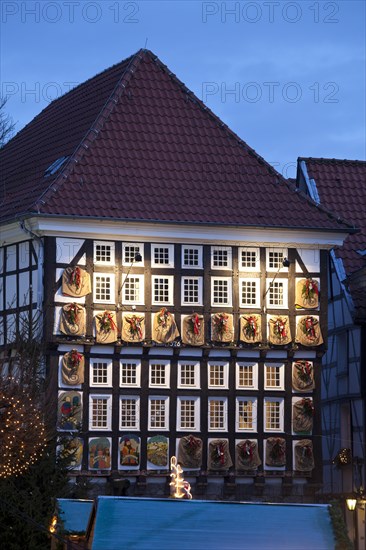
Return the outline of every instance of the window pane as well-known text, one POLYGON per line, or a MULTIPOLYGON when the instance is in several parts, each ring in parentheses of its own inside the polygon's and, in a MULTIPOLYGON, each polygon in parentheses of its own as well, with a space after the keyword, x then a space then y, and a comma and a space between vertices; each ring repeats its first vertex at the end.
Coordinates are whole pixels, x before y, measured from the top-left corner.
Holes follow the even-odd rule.
POLYGON ((242 430, 251 430, 253 427, 253 403, 251 400, 245 401, 247 400, 238 400, 238 409, 239 417, 238 428, 242 430))
POLYGON ((195 400, 181 399, 180 402, 180 425, 181 429, 195 429, 195 400))

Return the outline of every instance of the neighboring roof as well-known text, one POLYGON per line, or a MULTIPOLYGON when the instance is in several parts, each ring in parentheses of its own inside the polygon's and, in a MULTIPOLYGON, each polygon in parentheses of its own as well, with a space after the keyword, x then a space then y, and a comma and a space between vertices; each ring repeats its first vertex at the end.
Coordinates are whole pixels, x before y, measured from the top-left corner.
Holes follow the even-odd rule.
POLYGON ((62 521, 64 530, 66 534, 76 533, 81 534, 86 532, 94 504, 93 501, 89 500, 63 499, 57 499, 58 518, 62 521))
POLYGON ((334 547, 334 539, 327 505, 296 505, 252 504, 233 502, 134 498, 124 497, 98 497, 92 550, 115 550, 117 540, 120 548, 132 548, 136 550, 150 550, 154 548, 161 550, 170 550, 175 547, 181 550, 221 550, 256 549, 264 550, 276 548, 296 550, 311 548, 318 550, 328 550, 334 547))
MULTIPOLYGON (((347 276, 360 269, 366 265, 366 254, 362 255, 358 251, 366 251, 366 161, 333 159, 315 158, 298 158, 299 162, 305 161, 309 178, 314 179, 321 205, 333 211, 335 215, 347 220, 360 229, 358 233, 350 234, 346 239, 342 247, 336 250, 336 256, 342 259, 345 271, 347 276)), ((362 293, 352 293, 356 308, 362 293)))
POLYGON ((53 102, 11 140, 0 152, 0 161, 3 167, 1 187, 5 192, 0 208, 0 218, 4 221, 33 214, 150 221, 316 229, 347 231, 350 227, 323 211, 288 182, 224 124, 148 50, 140 50, 134 55, 75 88, 53 102), (61 157, 69 157, 53 175, 50 167, 61 157))

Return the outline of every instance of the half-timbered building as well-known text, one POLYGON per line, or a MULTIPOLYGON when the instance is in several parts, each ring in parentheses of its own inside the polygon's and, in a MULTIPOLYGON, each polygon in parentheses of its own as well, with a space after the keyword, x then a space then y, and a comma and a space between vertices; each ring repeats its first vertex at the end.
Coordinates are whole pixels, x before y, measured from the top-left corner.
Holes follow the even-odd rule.
MULTIPOLYGON (((359 228, 359 232, 348 236, 343 246, 331 251, 329 263, 328 308, 328 349, 323 358, 322 379, 322 401, 324 488, 326 493, 349 495, 357 491, 359 495, 365 485, 366 433, 366 410, 365 406, 366 388, 366 334, 365 330, 366 312, 366 162, 336 159, 300 158, 298 164, 298 185, 309 193, 313 200, 335 212, 335 214, 349 220, 359 228)), ((358 526, 354 536, 359 537, 358 548, 365 547, 365 509, 358 508, 357 520, 358 526)), ((350 513, 348 518, 350 527, 356 528, 350 513)))
POLYGON ((130 483, 130 494, 158 494, 168 490, 170 456, 176 455, 197 495, 244 498, 267 496, 314 495, 322 482, 321 407, 321 362, 327 339, 327 277, 329 249, 341 244, 352 227, 305 195, 276 171, 211 112, 152 52, 142 50, 56 99, 2 149, 1 202, 0 339, 3 359, 11 356, 12 344, 25 319, 43 313, 42 335, 46 346, 45 362, 49 393, 55 400, 53 423, 75 450, 73 476, 88 475, 100 492, 115 490, 124 478, 130 483))

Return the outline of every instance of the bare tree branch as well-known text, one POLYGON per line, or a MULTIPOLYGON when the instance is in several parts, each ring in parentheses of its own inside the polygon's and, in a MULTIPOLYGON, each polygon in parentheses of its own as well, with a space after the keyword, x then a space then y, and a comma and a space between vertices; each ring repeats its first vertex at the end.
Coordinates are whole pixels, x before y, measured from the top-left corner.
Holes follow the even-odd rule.
POLYGON ((15 123, 10 115, 5 112, 5 107, 9 97, 0 97, 0 150, 13 135, 15 130, 15 123))

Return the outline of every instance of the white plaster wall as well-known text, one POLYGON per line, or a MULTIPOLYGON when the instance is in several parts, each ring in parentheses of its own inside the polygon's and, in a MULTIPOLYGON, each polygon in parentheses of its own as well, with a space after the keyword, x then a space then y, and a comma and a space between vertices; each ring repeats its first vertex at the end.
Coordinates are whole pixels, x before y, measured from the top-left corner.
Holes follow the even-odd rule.
MULTIPOLYGON (((73 259, 78 252, 85 241, 84 239, 74 239, 65 237, 63 238, 56 238, 56 262, 69 264, 73 259)), ((78 263, 81 265, 85 265, 86 259, 84 254, 78 263)))
MULTIPOLYGON (((320 271, 320 250, 298 249, 297 250, 301 258, 309 272, 316 272, 320 271)), ((301 271, 301 267, 296 260, 296 271, 301 271)))
POLYGON ((15 245, 7 247, 6 252, 6 271, 8 272, 17 270, 16 269, 16 246, 15 245))
POLYGON ((16 299, 16 275, 11 275, 6 277, 6 291, 5 304, 6 308, 14 308, 17 306, 16 299))

